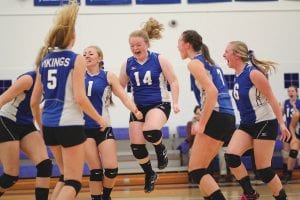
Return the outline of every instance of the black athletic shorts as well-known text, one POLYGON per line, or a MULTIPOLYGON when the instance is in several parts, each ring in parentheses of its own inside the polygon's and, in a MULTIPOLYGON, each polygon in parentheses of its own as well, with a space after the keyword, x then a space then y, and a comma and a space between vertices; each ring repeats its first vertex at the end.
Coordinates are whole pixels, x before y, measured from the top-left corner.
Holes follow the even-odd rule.
POLYGON ((278 133, 278 123, 277 119, 273 119, 275 120, 268 120, 256 123, 257 124, 239 124, 241 125, 237 128, 244 131, 250 135, 253 139, 270 140, 276 140, 278 133))
POLYGON ((130 116, 129 122, 135 121, 144 122, 145 122, 145 117, 148 111, 154 108, 157 108, 163 111, 166 116, 167 120, 169 118, 171 110, 171 103, 169 102, 164 102, 162 103, 157 105, 153 105, 144 107, 139 107, 138 105, 138 109, 142 112, 143 116, 143 119, 140 120, 139 121, 131 111, 130 116))
POLYGON ((69 147, 77 145, 82 143, 86 140, 86 136, 84 132, 84 126, 72 126, 52 127, 47 127, 43 126, 43 134, 46 146, 52 146, 61 145, 64 147, 69 147))
POLYGON ((22 124, 18 124, 10 119, 2 116, 0 116, 0 142, 14 141, 17 140, 19 141, 27 135, 33 132, 37 131, 37 130, 34 124, 28 124, 24 125, 22 124))
POLYGON ((222 113, 215 111, 213 111, 207 123, 205 128, 204 133, 205 134, 217 140, 219 140, 225 142, 231 137, 236 128, 235 123, 235 117, 232 115, 226 113, 222 113))
POLYGON ((97 146, 104 141, 108 139, 115 139, 113 131, 111 127, 107 127, 104 131, 101 131, 100 128, 88 128, 84 129, 85 133, 87 138, 91 138, 94 139, 97 145, 97 146))

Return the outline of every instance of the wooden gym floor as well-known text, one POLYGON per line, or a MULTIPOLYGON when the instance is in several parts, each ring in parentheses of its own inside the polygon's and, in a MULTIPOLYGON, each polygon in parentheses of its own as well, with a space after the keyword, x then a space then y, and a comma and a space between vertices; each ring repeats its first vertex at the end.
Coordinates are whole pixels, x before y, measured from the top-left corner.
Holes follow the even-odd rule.
MULTIPOLYGON (((143 182, 144 176, 141 174, 119 175, 114 189, 112 193, 112 199, 115 200, 157 200, 198 200, 203 199, 198 189, 197 185, 189 184, 187 180, 187 176, 186 172, 173 172, 171 173, 160 173, 158 181, 154 192, 145 194, 143 190, 143 182)), ((30 200, 34 199, 34 179, 24 179, 19 181, 11 190, 6 192, 1 198, 1 200, 30 200)), ((221 189, 227 200, 239 200, 242 192, 236 181, 232 182, 220 183, 221 189)), ((300 200, 300 181, 299 170, 295 174, 293 181, 288 184, 284 185, 289 200, 300 200)), ((255 188, 260 194, 260 200, 272 200, 273 198, 266 185, 259 181, 252 181, 255 188)), ((89 191, 87 186, 88 182, 88 177, 83 177, 83 187, 77 198, 79 200, 86 200, 90 199, 89 191)), ((51 187, 53 187, 57 179, 53 178, 51 182, 51 187)))

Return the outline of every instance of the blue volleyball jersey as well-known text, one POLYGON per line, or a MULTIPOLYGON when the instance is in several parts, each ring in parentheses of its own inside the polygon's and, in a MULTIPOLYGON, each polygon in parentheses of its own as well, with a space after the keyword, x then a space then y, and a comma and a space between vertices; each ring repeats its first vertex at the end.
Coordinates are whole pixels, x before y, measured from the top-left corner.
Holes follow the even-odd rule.
POLYGON ((8 118, 12 120, 18 124, 25 125, 34 123, 33 122, 33 118, 30 105, 30 101, 35 81, 36 77, 36 71, 30 71, 28 72, 23 74, 18 77, 17 79, 25 75, 28 75, 32 77, 33 83, 30 89, 23 92, 13 99, 13 100, 6 104, 1 108, 0 115, 8 118))
POLYGON ((275 119, 275 116, 271 107, 266 97, 255 87, 250 78, 250 72, 253 70, 258 70, 258 69, 247 64, 241 74, 235 76, 235 79, 233 92, 233 96, 240 114, 241 124, 254 124, 262 121, 271 120, 275 119))
MULTIPOLYGON (((103 70, 102 70, 96 75, 90 75, 87 71, 85 79, 86 92, 89 99, 99 114, 106 119, 109 127, 110 125, 110 120, 108 108, 110 104, 110 100, 112 95, 112 90, 107 80, 107 72, 103 70)), ((88 115, 84 114, 85 124, 85 128, 100 128, 100 125, 98 124, 91 118, 88 115)))
MULTIPOLYGON (((288 99, 284 101, 284 106, 283 104, 285 118, 286 126, 289 127, 293 113, 295 112, 294 107, 291 103, 289 99, 288 99)), ((297 109, 300 111, 300 101, 298 98, 295 103, 297 109)))
POLYGON ((201 93, 199 89, 196 85, 196 81, 192 74, 190 74, 191 86, 191 88, 193 92, 197 102, 200 107, 201 107, 201 93))
POLYGON ((70 50, 55 49, 55 50, 47 55, 42 61, 40 65, 39 72, 41 76, 41 80, 43 85, 44 97, 44 107, 42 115, 42 122, 43 126, 52 127, 84 125, 83 113, 78 104, 75 103, 73 92, 72 78, 73 76, 74 65, 77 55, 70 50))
MULTIPOLYGON (((205 59, 203 55, 199 54, 197 55, 196 55, 194 59, 198 59, 202 62, 209 77, 211 79, 218 91, 218 96, 216 104, 214 108, 214 110, 221 113, 225 113, 230 114, 234 116, 234 111, 229 93, 226 81, 224 77, 223 72, 221 68, 217 66, 213 66, 208 63, 205 59)), ((195 80, 195 85, 199 90, 200 91, 194 90, 195 97, 196 96, 200 94, 201 94, 201 98, 200 96, 201 101, 200 105, 201 107, 202 105, 201 110, 206 100, 206 94, 205 90, 203 90, 200 84, 195 80)))
POLYGON ((147 61, 143 64, 139 64, 136 59, 137 58, 133 57, 128 58, 126 68, 126 72, 129 78, 133 95, 134 101, 137 106, 141 107, 159 104, 163 102, 170 102, 169 93, 167 87, 167 81, 162 72, 161 66, 158 58, 159 54, 152 52, 148 51, 148 57, 147 61))

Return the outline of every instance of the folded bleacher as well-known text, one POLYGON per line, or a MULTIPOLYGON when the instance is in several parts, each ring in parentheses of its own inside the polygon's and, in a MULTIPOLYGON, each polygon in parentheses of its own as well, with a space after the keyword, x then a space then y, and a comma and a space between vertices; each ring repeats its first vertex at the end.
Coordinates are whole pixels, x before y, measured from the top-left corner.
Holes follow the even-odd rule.
MULTIPOLYGON (((130 148, 129 133, 128 128, 112 128, 117 142, 118 150, 119 173, 142 173, 141 169, 136 160, 133 156, 130 148)), ((20 152, 20 167, 19 178, 32 178, 36 176, 36 168, 34 165, 23 152, 20 152)), ((180 152, 177 150, 173 150, 170 145, 168 145, 169 164, 166 170, 162 171, 169 171, 175 168, 177 172, 178 168, 182 170, 186 168, 181 169, 180 156, 180 152)), ((57 165, 54 160, 53 154, 49 148, 47 148, 49 158, 53 160, 53 164, 52 177, 56 177, 61 176, 57 165)), ((149 154, 151 158, 153 167, 157 165, 156 157, 154 149, 149 144, 149 154)), ((166 141, 170 138, 169 127, 163 127, 162 130, 163 137, 166 141)), ((87 164, 85 164, 83 174, 85 175, 89 175, 89 170, 87 164)), ((0 163, 0 175, 3 171, 3 167, 0 163)), ((169 140, 165 143, 170 144, 169 140)))

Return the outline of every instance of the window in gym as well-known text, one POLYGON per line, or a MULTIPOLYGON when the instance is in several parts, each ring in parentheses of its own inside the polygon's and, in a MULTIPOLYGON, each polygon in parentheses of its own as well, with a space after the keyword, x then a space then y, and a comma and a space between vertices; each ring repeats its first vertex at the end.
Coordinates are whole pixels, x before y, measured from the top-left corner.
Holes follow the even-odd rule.
POLYGON ((234 81, 235 75, 231 74, 226 74, 228 75, 224 75, 225 79, 227 83, 228 89, 232 90, 234 85, 234 81))
POLYGON ((12 80, 0 80, 0 95, 10 87, 12 83, 12 80))
POLYGON ((294 85, 298 87, 299 89, 299 73, 284 73, 284 87, 287 88, 292 85, 294 85))

